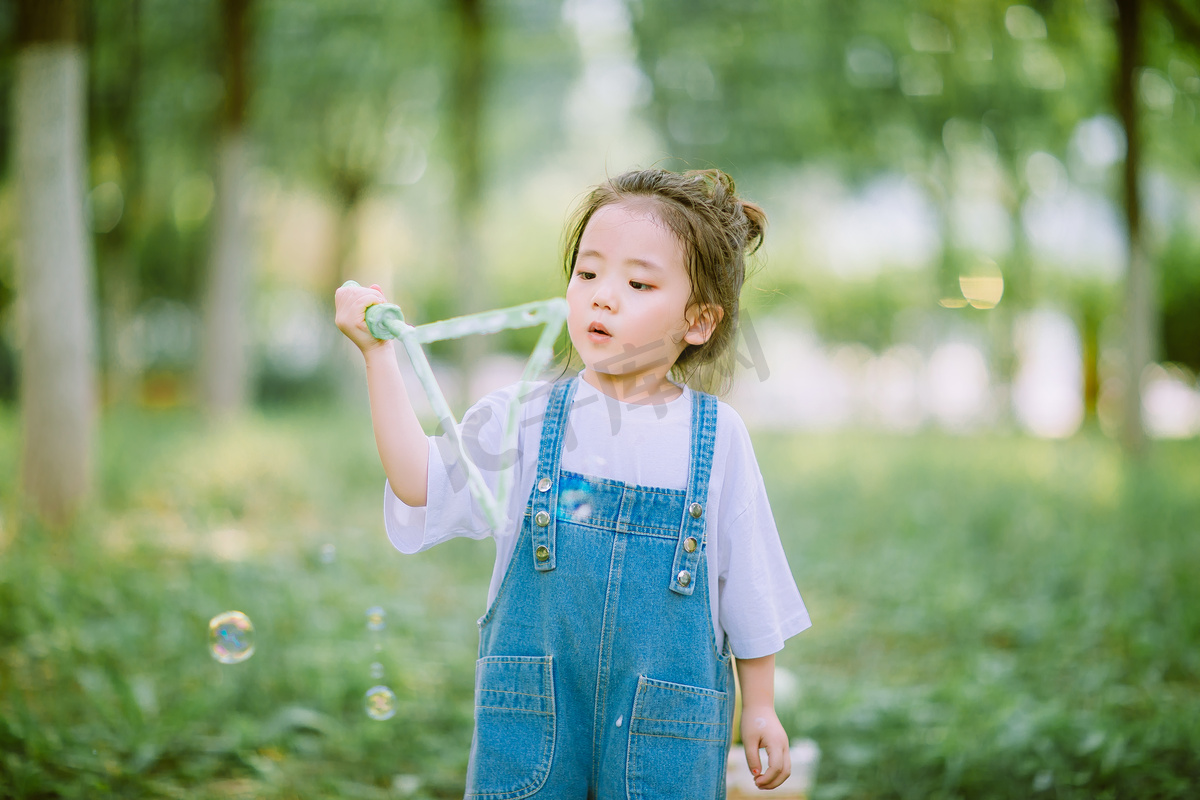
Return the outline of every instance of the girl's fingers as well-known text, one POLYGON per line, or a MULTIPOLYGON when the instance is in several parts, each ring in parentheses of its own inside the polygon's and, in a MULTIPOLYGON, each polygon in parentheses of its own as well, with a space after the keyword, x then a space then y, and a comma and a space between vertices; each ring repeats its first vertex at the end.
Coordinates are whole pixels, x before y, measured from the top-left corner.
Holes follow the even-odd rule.
POLYGON ((371 305, 387 302, 378 286, 375 285, 369 288, 357 286, 341 287, 335 292, 335 324, 358 344, 370 342, 374 337, 362 337, 351 335, 351 331, 362 333, 370 333, 365 318, 366 309, 371 305))
POLYGON ((768 755, 768 768, 755 781, 757 786, 762 789, 773 789, 778 787, 790 776, 791 770, 790 752, 787 747, 776 744, 766 743, 768 755))
POLYGON ((748 767, 757 780, 761 772, 761 766, 759 754, 759 742, 755 740, 753 741, 744 741, 744 748, 748 767))

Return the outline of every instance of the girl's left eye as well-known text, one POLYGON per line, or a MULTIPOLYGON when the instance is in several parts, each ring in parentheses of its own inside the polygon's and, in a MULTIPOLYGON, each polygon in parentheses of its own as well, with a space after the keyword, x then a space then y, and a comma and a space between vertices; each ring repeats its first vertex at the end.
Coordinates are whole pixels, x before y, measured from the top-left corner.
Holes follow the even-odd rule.
POLYGON ((630 286, 636 290, 648 289, 653 288, 649 285, 635 281, 630 281, 630 286))

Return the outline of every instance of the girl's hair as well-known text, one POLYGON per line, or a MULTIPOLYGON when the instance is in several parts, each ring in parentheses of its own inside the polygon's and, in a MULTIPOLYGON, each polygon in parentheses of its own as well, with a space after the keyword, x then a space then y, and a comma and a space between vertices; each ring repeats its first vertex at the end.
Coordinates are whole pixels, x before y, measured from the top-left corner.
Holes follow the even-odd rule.
POLYGON ((678 173, 657 169, 628 171, 595 187, 570 219, 565 234, 564 267, 568 282, 574 270, 583 233, 593 214, 602 207, 625 202, 647 203, 652 212, 684 245, 691 288, 689 304, 711 304, 725 309, 721 319, 704 345, 687 345, 670 371, 674 379, 705 391, 723 393, 731 387, 735 354, 734 339, 738 320, 740 292, 746 276, 746 256, 755 252, 762 244, 767 221, 763 208, 736 196, 733 178, 718 169, 694 170, 678 173))

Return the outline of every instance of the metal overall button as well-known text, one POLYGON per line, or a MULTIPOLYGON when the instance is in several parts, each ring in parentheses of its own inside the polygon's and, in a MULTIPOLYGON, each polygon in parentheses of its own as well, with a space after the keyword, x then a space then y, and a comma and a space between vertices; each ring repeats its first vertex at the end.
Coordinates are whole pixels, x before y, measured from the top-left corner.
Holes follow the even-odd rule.
POLYGON ((535 522, 540 527, 545 527, 549 525, 550 519, 548 512, 544 511, 538 511, 535 516, 535 522))
POLYGON ((693 518, 698 518, 702 515, 703 511, 702 506, 698 503, 694 503, 689 507, 689 512, 693 518))
POLYGON ((536 548, 535 553, 536 559, 541 562, 547 561, 550 554, 548 548, 544 545, 540 545, 536 548))
POLYGON ((550 489, 552 484, 551 480, 547 477, 542 477, 537 485, 539 492, 546 492, 550 489))
POLYGON ((698 543, 696 538, 688 536, 684 541, 683 545, 686 552, 691 553, 697 549, 698 543))
POLYGON ((680 586, 686 587, 691 583, 692 577, 691 573, 686 570, 681 570, 677 576, 677 581, 680 586))

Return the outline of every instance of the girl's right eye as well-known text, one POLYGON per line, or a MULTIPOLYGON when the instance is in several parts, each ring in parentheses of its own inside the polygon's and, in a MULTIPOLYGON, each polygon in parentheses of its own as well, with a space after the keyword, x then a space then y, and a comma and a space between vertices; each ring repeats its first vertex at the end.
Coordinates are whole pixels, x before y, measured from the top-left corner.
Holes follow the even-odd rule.
POLYGON ((575 274, 578 277, 584 280, 589 280, 595 277, 596 274, 582 270, 577 270, 575 274))

